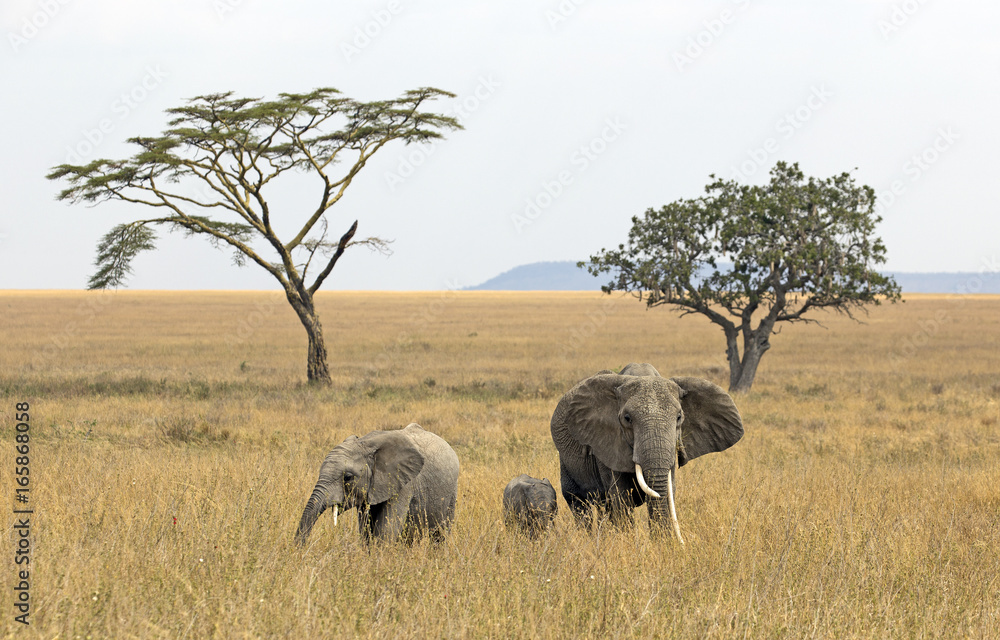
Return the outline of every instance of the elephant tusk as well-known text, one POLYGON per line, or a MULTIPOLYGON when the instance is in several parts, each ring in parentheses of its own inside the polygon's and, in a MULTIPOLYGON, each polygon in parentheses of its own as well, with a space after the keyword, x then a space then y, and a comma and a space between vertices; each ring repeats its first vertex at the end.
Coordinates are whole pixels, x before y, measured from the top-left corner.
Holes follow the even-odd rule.
POLYGON ((635 469, 638 482, 642 490, 648 495, 655 498, 661 498, 661 496, 656 492, 649 487, 644 479, 641 467, 638 462, 635 465, 635 469))
POLYGON ((335 526, 337 526, 338 506, 339 505, 334 505, 333 509, 334 525, 335 526))
POLYGON ((674 530, 681 545, 685 544, 684 543, 680 530, 676 514, 673 487, 671 479, 672 472, 668 472, 667 476, 668 490, 668 496, 672 522, 673 524, 674 530))

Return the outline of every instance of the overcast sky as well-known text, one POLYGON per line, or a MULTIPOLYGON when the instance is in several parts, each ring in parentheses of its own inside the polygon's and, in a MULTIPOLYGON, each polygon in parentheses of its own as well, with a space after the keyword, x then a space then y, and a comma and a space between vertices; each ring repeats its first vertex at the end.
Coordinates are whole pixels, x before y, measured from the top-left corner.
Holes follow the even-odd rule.
MULTIPOLYGON (((4 169, 0 175, 0 289, 81 289, 92 272, 96 243, 114 224, 149 213, 117 203, 88 207, 54 201, 59 185, 43 177, 54 164, 130 156, 129 136, 158 134, 167 125, 164 111, 200 94, 228 91, 259 98, 331 85, 359 101, 392 98, 411 88, 433 85, 459 97, 430 105, 459 118, 465 129, 430 147, 388 145, 371 161, 330 216, 332 236, 359 220, 358 235, 394 239, 390 258, 352 247, 327 281, 325 289, 442 289, 474 285, 522 263, 580 259, 625 240, 632 216, 679 198, 700 196, 711 174, 761 184, 777 160, 798 162, 806 174, 824 178, 847 170, 879 192, 889 271, 977 271, 1000 258, 1000 209, 995 193, 1000 120, 1000 4, 982 0, 712 1, 511 0, 493 3, 393 0, 354 2, 251 0, 4 0, 0 13, 4 169)), ((256 266, 239 269, 205 241, 167 234, 158 251, 136 259, 130 289, 275 289, 277 284, 256 266)), ((279 213, 299 219, 318 199, 314 183, 304 182, 281 193, 279 213)))

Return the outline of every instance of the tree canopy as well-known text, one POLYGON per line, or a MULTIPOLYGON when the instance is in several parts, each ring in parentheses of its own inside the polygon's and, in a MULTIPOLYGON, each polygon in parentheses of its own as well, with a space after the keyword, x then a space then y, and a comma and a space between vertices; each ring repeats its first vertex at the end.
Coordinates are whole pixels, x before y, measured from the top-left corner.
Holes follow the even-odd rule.
POLYGON ((595 275, 610 273, 614 277, 602 290, 633 292, 650 307, 668 305, 684 314, 702 314, 725 331, 731 391, 749 391, 762 355, 770 346, 770 338, 779 322, 816 322, 806 314, 823 308, 844 313, 852 318, 867 305, 900 300, 900 288, 893 278, 879 273, 874 267, 885 262, 886 247, 874 230, 881 218, 874 213, 875 194, 871 186, 858 186, 848 172, 825 179, 804 176, 798 165, 780 162, 772 169, 768 185, 747 185, 713 178, 701 198, 677 200, 657 210, 648 209, 642 217, 633 217, 627 243, 591 256, 590 261, 578 263, 595 275), (737 339, 743 338, 742 357, 737 339))
MULTIPOLYGON (((96 272, 89 278, 90 289, 124 286, 136 255, 156 248, 156 226, 206 238, 217 247, 231 249, 237 266, 253 262, 276 278, 309 334, 308 380, 329 382, 325 345, 313 298, 347 248, 358 244, 385 247, 382 239, 353 240, 359 222, 347 223, 339 240, 328 239, 329 223, 326 214, 340 199, 371 156, 395 139, 408 143, 443 137, 442 131, 462 128, 454 117, 421 110, 425 102, 454 94, 432 88, 411 89, 397 99, 362 103, 342 96, 335 88, 320 88, 305 94, 282 93, 274 100, 237 97, 231 92, 197 96, 181 107, 169 109, 169 128, 157 137, 136 137, 128 140, 140 150, 127 160, 98 159, 83 165, 61 164, 46 177, 67 182, 57 199, 86 204, 117 200, 150 207, 157 214, 115 226, 97 245, 96 272), (275 216, 265 195, 273 181, 288 172, 305 172, 318 176, 314 203, 298 214, 291 237, 280 239, 275 230, 275 216)), ((282 228, 289 228, 288 215, 283 212, 282 228)))

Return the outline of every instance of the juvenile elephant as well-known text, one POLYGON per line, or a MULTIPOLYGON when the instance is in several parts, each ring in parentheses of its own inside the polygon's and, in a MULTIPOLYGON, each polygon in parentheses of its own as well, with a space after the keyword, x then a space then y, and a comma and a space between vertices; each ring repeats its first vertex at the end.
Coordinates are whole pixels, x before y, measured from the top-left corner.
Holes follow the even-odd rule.
POLYGON ((689 377, 662 378, 652 365, 631 363, 618 374, 605 370, 580 382, 561 398, 552 416, 551 433, 560 458, 561 491, 578 522, 589 527, 591 506, 595 506, 617 525, 634 523, 631 509, 647 502, 651 526, 658 528, 665 525, 668 515, 678 539, 683 543, 676 515, 674 489, 676 468, 706 453, 725 450, 740 440, 743 434, 741 417, 731 397, 718 386, 704 379, 689 377))
POLYGON ((303 512, 296 534, 296 541, 303 545, 318 518, 327 508, 332 508, 336 526, 339 511, 357 507, 360 535, 367 544, 374 540, 412 542, 421 538, 425 531, 436 541, 445 538, 453 520, 456 502, 459 461, 455 451, 441 438, 413 423, 402 430, 374 431, 362 437, 350 436, 328 454, 321 465, 319 478, 303 512))
POLYGON ((503 491, 503 512, 506 527, 520 530, 529 537, 536 537, 552 523, 558 511, 556 492, 548 479, 540 480, 526 474, 521 474, 510 481, 503 491))

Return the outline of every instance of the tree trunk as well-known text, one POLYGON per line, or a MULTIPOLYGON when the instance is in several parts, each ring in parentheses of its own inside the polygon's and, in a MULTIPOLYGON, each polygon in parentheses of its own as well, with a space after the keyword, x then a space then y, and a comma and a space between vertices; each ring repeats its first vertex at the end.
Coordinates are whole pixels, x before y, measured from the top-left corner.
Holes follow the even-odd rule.
POLYGON ((287 298, 296 312, 307 333, 308 339, 307 378, 310 383, 324 385, 328 385, 332 383, 327 363, 327 353, 320 320, 314 309, 311 298, 305 301, 293 292, 286 292, 287 298))
POLYGON ((729 390, 732 392, 734 388, 738 385, 742 371, 742 366, 737 339, 738 333, 734 330, 731 331, 727 329, 726 333, 727 343, 727 358, 730 368, 730 377, 729 390))
POLYGON ((308 336, 308 350, 307 373, 308 382, 312 383, 328 385, 332 383, 327 363, 327 352, 322 332, 322 327, 318 317, 312 314, 308 323, 304 322, 308 336))
POLYGON ((728 340, 727 356, 730 364, 730 383, 729 392, 734 393, 745 393, 750 391, 761 359, 766 351, 770 348, 769 340, 770 328, 765 329, 760 328, 756 331, 745 333, 743 358, 739 359, 738 350, 735 338, 728 340))

